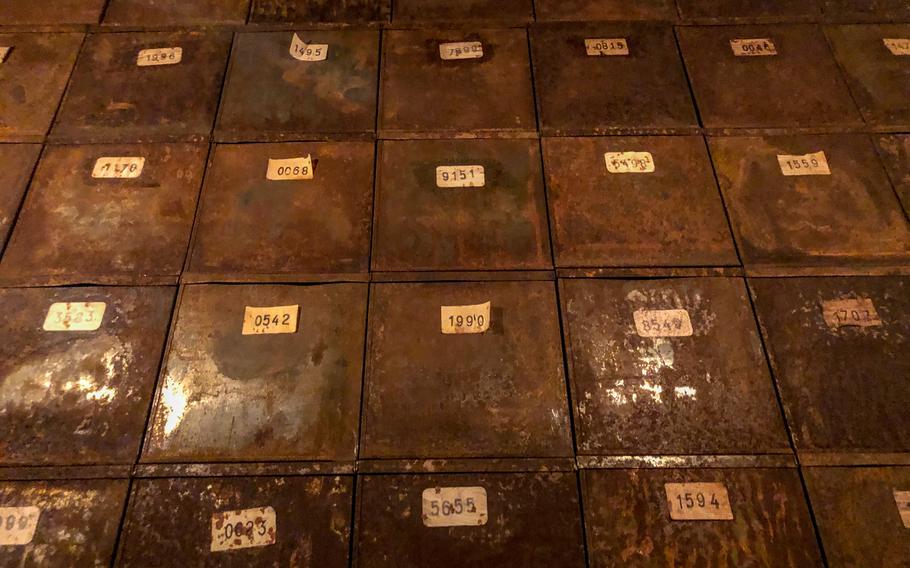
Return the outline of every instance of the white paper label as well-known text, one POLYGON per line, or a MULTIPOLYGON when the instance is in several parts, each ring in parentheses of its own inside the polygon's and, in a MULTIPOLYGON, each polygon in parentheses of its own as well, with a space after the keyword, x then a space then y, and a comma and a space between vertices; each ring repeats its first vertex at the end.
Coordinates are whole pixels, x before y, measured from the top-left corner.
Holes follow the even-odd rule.
POLYGON ((304 42, 295 32, 289 51, 291 56, 300 61, 314 62, 326 60, 328 54, 329 44, 317 44, 304 42))
POLYGON ((753 39, 736 39, 730 40, 730 46, 735 56, 740 57, 763 56, 772 56, 777 55, 776 47, 771 39, 765 38, 757 38, 753 39))
POLYGON ((216 552, 266 546, 274 544, 277 539, 276 513, 271 506, 244 510, 219 512, 212 515, 211 524, 212 531, 211 552, 216 552))
POLYGON ((136 61, 136 65, 141 67, 148 66, 156 66, 177 64, 181 62, 183 51, 181 47, 166 48, 144 49, 139 51, 136 61))
POLYGON ((87 302, 85 303, 53 303, 47 313, 43 326, 44 331, 94 331, 100 328, 106 308, 106 302, 87 302))
POLYGON ((439 52, 441 59, 446 60, 474 59, 483 57, 483 47, 481 42, 474 41, 472 42, 461 42, 441 43, 439 46, 439 52))
POLYGON ((141 175, 145 162, 145 157, 100 157, 95 163, 92 172, 92 178, 109 179, 124 179, 137 178, 141 175))
POLYGON ((299 304, 290 306, 262 307, 246 307, 243 322, 242 335, 285 334, 291 334, 297 332, 298 324, 299 304))
POLYGON ((824 151, 803 155, 778 155, 777 157, 781 171, 784 176, 804 176, 831 175, 828 163, 824 151))
POLYGON ((671 519, 678 521, 729 520, 734 519, 726 487, 721 483, 665 483, 665 490, 671 519))
POLYGON ((642 337, 687 337, 693 335, 693 329, 688 312, 684 309, 671 309, 667 310, 637 310, 633 314, 637 334, 642 337))
POLYGON ((484 167, 480 165, 456 165, 452 166, 438 166, 436 169, 436 186, 442 188, 479 187, 485 186, 485 174, 484 167))
POLYGON ((585 45, 587 56, 624 56, 629 55, 628 41, 624 38, 601 38, 599 39, 585 39, 585 45))
POLYGON ((894 496, 900 517, 901 520, 905 528, 910 529, 910 491, 898 491, 894 490, 894 496))
POLYGON ((481 487, 438 487, 425 489, 422 495, 422 517, 424 525, 428 527, 477 526, 485 525, 488 520, 487 495, 485 488, 481 487))
POLYGON ((891 53, 896 56, 905 56, 910 55, 910 38, 892 38, 888 39, 883 39, 884 44, 891 53))
POLYGON ((441 333, 446 334, 477 334, 486 332, 490 325, 491 301, 483 304, 460 306, 441 306, 441 333))
POLYGON ((300 180, 312 180, 314 176, 311 154, 304 157, 285 159, 269 159, 267 170, 267 179, 275 181, 300 180))
POLYGON ((859 298, 857 299, 831 300, 823 302, 823 317, 828 326, 835 329, 846 326, 873 327, 882 325, 882 321, 878 315, 871 299, 867 298, 859 298))
POLYGON ((36 531, 41 511, 38 507, 28 506, 26 507, 0 507, 0 546, 12 546, 29 544, 32 540, 36 531))
POLYGON ((11 49, 11 47, 0 47, 0 63, 3 63, 6 59, 11 49))
POLYGON ((652 154, 648 152, 606 152, 604 157, 608 173, 651 173, 655 171, 655 165, 652 154))

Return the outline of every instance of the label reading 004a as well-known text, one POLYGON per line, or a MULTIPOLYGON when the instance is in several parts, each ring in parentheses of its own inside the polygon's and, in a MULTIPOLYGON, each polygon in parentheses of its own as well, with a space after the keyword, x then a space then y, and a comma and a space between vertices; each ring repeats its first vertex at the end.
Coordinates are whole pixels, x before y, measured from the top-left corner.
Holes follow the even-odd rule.
POLYGON ((329 44, 318 44, 305 42, 295 33, 294 33, 289 51, 292 57, 300 61, 314 62, 327 60, 329 44))
POLYGON ((486 332, 490 326, 491 301, 483 304, 460 306, 441 306, 441 334, 478 334, 486 332))
POLYGON ((606 167, 608 172, 613 174, 620 173, 653 173, 655 170, 655 165, 653 157, 650 152, 607 152, 604 156, 606 167))
POLYGON ((89 302, 77 303, 61 302, 52 304, 47 313, 43 326, 44 331, 94 331, 100 328, 106 308, 106 302, 89 302))
POLYGON ((484 487, 439 487, 425 489, 422 494, 422 516, 423 524, 428 527, 478 526, 485 525, 488 520, 487 493, 484 487))
POLYGON ((473 41, 471 42, 452 42, 439 44, 439 55, 442 60, 477 59, 483 57, 483 46, 481 42, 473 41))
POLYGON ((242 331, 242 335, 285 334, 296 333, 298 326, 299 304, 290 306, 258 307, 247 306, 245 310, 242 331))
POLYGON ((769 56, 773 56, 777 55, 777 50, 772 40, 768 38, 755 38, 751 39, 734 39, 730 40, 730 46, 735 56, 740 57, 769 56))
POLYGON ((668 310, 638 310, 633 313, 633 317, 637 334, 642 337, 656 338, 661 337, 687 337, 693 335, 693 329, 688 312, 684 309, 670 309, 668 310))
POLYGON ((483 165, 455 165, 453 166, 438 166, 436 169, 436 183, 437 187, 442 188, 478 187, 484 187, 485 183, 485 171, 483 165))
POLYGON ((822 150, 818 152, 802 155, 778 155, 777 158, 781 171, 784 176, 811 176, 832 175, 825 154, 822 150))
POLYGON ((307 180, 312 180, 314 176, 311 154, 303 157, 284 159, 269 159, 267 170, 267 179, 274 181, 307 180))
POLYGON ((213 513, 211 521, 211 552, 218 552, 273 545, 277 540, 277 532, 276 513, 272 507, 263 507, 250 509, 213 513))
POLYGON ((865 327, 882 326, 882 321, 877 313, 873 301, 868 298, 856 298, 854 299, 832 300, 822 302, 824 320, 829 327, 835 329, 846 326, 865 327))
POLYGON ((888 38, 882 40, 887 49, 895 56, 906 56, 910 55, 910 38, 888 38))
POLYGON ((629 55, 629 46, 626 38, 599 38, 595 39, 585 39, 586 54, 589 56, 624 56, 629 55))
POLYGON ((145 157, 101 157, 96 160, 92 172, 92 178, 101 179, 127 179, 138 178, 142 173, 145 162, 145 157))
POLYGON ((665 483, 665 490, 671 519, 677 521, 694 521, 733 520, 733 514, 727 490, 723 483, 665 483))
POLYGON ((164 48, 144 49, 139 51, 136 60, 136 65, 141 67, 150 66, 172 65, 180 63, 182 60, 183 51, 181 47, 171 47, 169 48, 164 48))
POLYGON ((34 537, 41 511, 38 507, 28 506, 24 507, 0 507, 0 546, 19 546, 29 544, 34 537))

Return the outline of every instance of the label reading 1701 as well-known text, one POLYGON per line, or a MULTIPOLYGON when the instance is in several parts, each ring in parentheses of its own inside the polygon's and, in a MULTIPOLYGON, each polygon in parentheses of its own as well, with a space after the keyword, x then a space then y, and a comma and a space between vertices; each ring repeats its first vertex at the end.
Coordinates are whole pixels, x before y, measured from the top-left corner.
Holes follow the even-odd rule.
POLYGON ((441 333, 446 334, 477 334, 486 332, 490 326, 491 301, 483 304, 460 306, 441 306, 441 333))
POLYGON ((438 166, 436 169, 436 185, 440 188, 479 187, 485 187, 485 171, 483 165, 457 165, 455 166, 438 166))
POLYGON ((802 155, 778 155, 777 158, 781 171, 784 176, 808 176, 831 175, 825 152, 820 151, 818 152, 802 155))
POLYGON ((730 40, 730 46, 735 56, 740 57, 765 56, 773 56, 777 55, 777 50, 772 40, 767 38, 756 38, 752 39, 736 39, 730 40))
POLYGON ((290 306, 260 307, 246 307, 243 322, 242 335, 287 334, 296 333, 298 326, 299 304, 290 306))
POLYGON ((311 180, 314 178, 314 174, 311 154, 303 157, 284 159, 269 159, 267 169, 267 179, 274 181, 311 180))
POLYGON ((216 552, 266 546, 275 544, 277 537, 276 513, 272 507, 259 508, 213 513, 211 521, 211 541, 210 552, 216 552))
POLYGON ((485 525, 488 520, 487 493, 484 487, 438 487, 424 490, 422 494, 422 516, 423 524, 428 527, 477 526, 485 525))
POLYGON ((733 515, 726 487, 721 483, 665 483, 665 490, 671 519, 679 521, 722 520, 733 520, 733 515))
POLYGON ((483 46, 481 42, 474 41, 472 42, 452 42, 439 44, 439 55, 442 60, 477 59, 483 57, 483 46))
POLYGON ((835 329, 846 326, 865 327, 872 327, 881 326, 883 322, 880 318, 871 299, 867 298, 857 298, 853 299, 831 300, 822 302, 824 320, 829 327, 835 329))
POLYGON ((27 506, 25 507, 0 507, 0 546, 11 546, 24 545, 31 542, 36 531, 41 511, 38 507, 27 506))

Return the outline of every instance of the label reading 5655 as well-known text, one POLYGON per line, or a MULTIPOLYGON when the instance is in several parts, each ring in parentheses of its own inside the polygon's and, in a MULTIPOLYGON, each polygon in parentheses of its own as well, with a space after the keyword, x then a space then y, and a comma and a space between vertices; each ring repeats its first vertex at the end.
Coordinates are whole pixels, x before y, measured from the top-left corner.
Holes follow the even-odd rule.
POLYGON ((244 510, 219 512, 212 515, 211 524, 211 552, 225 551, 272 545, 277 541, 277 532, 276 513, 271 506, 244 510))
POLYGON ((458 165, 454 166, 438 166, 436 169, 436 186, 442 188, 475 187, 484 187, 485 183, 485 171, 483 165, 458 165))
POLYGON ((267 170, 267 179, 274 181, 305 180, 312 180, 314 176, 311 154, 303 157, 284 159, 269 159, 267 170))
POLYGON ((260 307, 246 307, 243 322, 242 335, 285 334, 296 333, 298 325, 299 304, 290 306, 260 307))
POLYGON ((486 332, 490 326, 491 301, 483 304, 460 306, 441 306, 441 333, 446 334, 477 334, 486 332))
POLYGON ((106 302, 91 302, 75 303, 61 302, 52 304, 47 313, 43 326, 44 331, 94 331, 100 328, 106 308, 106 302))
POLYGON ((31 542, 36 531, 41 511, 38 507, 27 506, 25 507, 0 507, 0 546, 9 546, 24 545, 31 542))
POLYGON ((733 515, 726 487, 721 483, 665 483, 665 490, 671 519, 679 521, 720 520, 733 520, 733 515))
POLYGON ((438 487, 424 490, 422 496, 422 516, 423 524, 428 527, 477 526, 485 525, 488 520, 487 495, 485 488, 481 487, 438 487))

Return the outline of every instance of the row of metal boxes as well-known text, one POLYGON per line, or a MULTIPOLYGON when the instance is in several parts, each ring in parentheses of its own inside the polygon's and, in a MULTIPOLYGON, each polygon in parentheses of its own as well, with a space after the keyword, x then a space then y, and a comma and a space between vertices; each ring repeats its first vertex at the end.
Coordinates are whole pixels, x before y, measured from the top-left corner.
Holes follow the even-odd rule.
POLYGON ((620 23, 536 26, 526 29, 480 29, 304 31, 277 31, 235 34, 211 31, 102 33, 0 33, 0 108, 0 139, 23 142, 42 141, 50 128, 49 140, 59 142, 193 141, 213 137, 220 141, 275 141, 374 137, 397 138, 468 136, 535 137, 539 129, 545 135, 644 133, 672 134, 750 129, 766 132, 875 129, 895 132, 910 128, 910 107, 906 86, 910 80, 910 24, 867 24, 821 27, 811 24, 689 27, 620 23))

